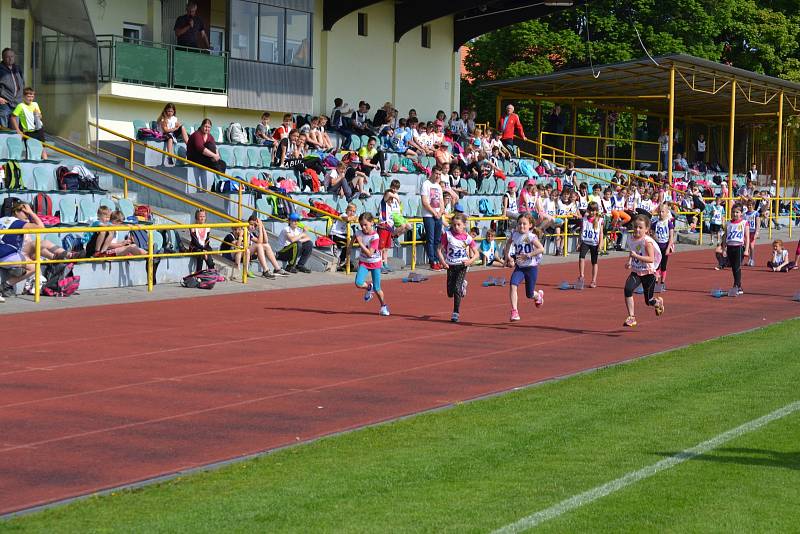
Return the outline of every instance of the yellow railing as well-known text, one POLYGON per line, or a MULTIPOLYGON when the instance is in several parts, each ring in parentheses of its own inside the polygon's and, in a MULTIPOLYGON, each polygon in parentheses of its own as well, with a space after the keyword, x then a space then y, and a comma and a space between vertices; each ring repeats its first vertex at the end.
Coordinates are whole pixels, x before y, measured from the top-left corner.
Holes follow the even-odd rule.
MULTIPOLYGON (((576 154, 573 158, 606 163, 625 159, 629 161, 631 170, 635 169, 637 163, 655 164, 657 170, 661 171, 660 164, 660 159, 653 160, 636 158, 636 149, 637 145, 655 145, 657 156, 659 153, 659 143, 657 142, 615 137, 594 136, 565 133, 556 133, 544 131, 540 131, 538 135, 538 141, 540 145, 544 145, 544 137, 550 137, 561 138, 565 151, 568 139, 572 139, 572 152, 576 154), (626 143, 631 145, 631 154, 629 158, 611 157, 601 153, 601 145, 607 149, 607 142, 618 143, 626 143), (576 144, 578 139, 590 140, 594 141, 594 157, 581 155, 577 155, 576 144)), ((539 157, 549 157, 552 161, 556 161, 556 153, 549 154, 542 151, 539 157)), ((562 164, 566 164, 567 159, 564 155, 562 164)))
MULTIPOLYGON (((110 226, 37 228, 31 229, 0 230, 0 235, 13 234, 33 234, 35 238, 34 246, 35 252, 34 258, 23 261, 5 262, 0 263, 0 267, 35 265, 34 278, 34 301, 39 303, 41 294, 41 266, 50 264, 67 263, 91 263, 111 261, 124 261, 142 259, 147 260, 147 284, 149 293, 153 290, 154 280, 153 260, 163 258, 221 254, 241 252, 246 255, 249 248, 248 239, 249 234, 245 230, 243 244, 241 249, 234 248, 228 251, 203 251, 193 252, 159 253, 154 251, 153 232, 161 230, 176 230, 200 228, 221 228, 240 227, 245 228, 249 225, 244 222, 235 222, 231 223, 215 223, 193 224, 110 226), (57 234, 134 231, 139 230, 146 231, 148 235, 148 249, 146 254, 140 255, 50 259, 43 259, 41 254, 42 246, 42 234, 57 234)), ((247 270, 246 266, 242 270, 242 283, 247 283, 247 270)))

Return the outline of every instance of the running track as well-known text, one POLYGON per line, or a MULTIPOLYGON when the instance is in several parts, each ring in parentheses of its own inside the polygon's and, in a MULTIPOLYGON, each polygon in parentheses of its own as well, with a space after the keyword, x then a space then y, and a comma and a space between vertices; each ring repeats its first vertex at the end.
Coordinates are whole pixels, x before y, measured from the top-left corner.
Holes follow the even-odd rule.
MULTIPOLYGON (((792 300, 799 272, 785 274, 756 269, 744 270, 744 297, 715 299, 708 294, 712 287, 731 287, 731 272, 714 272, 712 248, 673 255, 664 317, 657 319, 636 295, 640 327, 627 331, 620 326, 625 316, 621 287, 627 274, 621 258, 600 261, 600 288, 579 292, 554 289, 560 280, 575 278, 575 263, 542 266, 539 286, 545 289, 545 307, 538 311, 529 301, 521 304, 522 323, 509 324, 506 288, 481 288, 486 272, 470 273, 470 289, 462 309, 462 324, 452 325, 441 276, 420 284, 385 283, 393 317, 378 317, 376 303, 364 304, 360 293, 349 286, 331 286, 10 315, 0 318, 0 514, 7 513, 286 445, 617 362, 793 317, 800 305, 792 300)), ((761 246, 760 258, 767 258, 767 246, 761 246)))

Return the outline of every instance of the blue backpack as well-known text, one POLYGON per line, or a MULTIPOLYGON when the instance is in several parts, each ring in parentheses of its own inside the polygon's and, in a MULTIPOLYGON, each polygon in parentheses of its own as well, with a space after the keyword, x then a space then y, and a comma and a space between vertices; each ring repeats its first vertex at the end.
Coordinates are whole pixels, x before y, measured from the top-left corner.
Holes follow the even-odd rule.
POLYGON ((147 251, 148 249, 148 233, 143 230, 131 230, 129 234, 130 238, 133 240, 135 245, 141 249, 147 251))
POLYGON ((529 179, 535 177, 536 173, 531 163, 525 160, 520 160, 518 164, 519 171, 523 174, 529 179))
POLYGON ((66 234, 62 239, 62 246, 67 252, 74 251, 82 251, 84 248, 84 244, 81 236, 74 234, 66 234))

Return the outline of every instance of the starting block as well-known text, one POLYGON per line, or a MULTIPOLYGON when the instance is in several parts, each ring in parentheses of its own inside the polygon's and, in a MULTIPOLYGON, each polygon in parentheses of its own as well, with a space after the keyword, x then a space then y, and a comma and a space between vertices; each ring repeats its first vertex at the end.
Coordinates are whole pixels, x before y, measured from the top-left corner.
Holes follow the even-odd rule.
POLYGON ((485 281, 481 284, 485 287, 490 287, 495 286, 502 287, 506 285, 506 278, 498 278, 490 277, 485 281))
POLYGON ((408 274, 408 276, 402 279, 402 283, 417 283, 427 281, 429 278, 413 271, 408 274))

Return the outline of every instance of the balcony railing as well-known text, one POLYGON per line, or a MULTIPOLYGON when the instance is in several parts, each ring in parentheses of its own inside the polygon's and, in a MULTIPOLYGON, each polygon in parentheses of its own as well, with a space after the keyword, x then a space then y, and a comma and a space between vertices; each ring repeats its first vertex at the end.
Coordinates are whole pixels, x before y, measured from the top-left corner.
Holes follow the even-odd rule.
POLYGON ((100 66, 99 79, 105 82, 114 81, 159 87, 219 93, 227 93, 228 54, 166 44, 126 38, 115 35, 98 35, 97 39, 100 58, 100 66))

